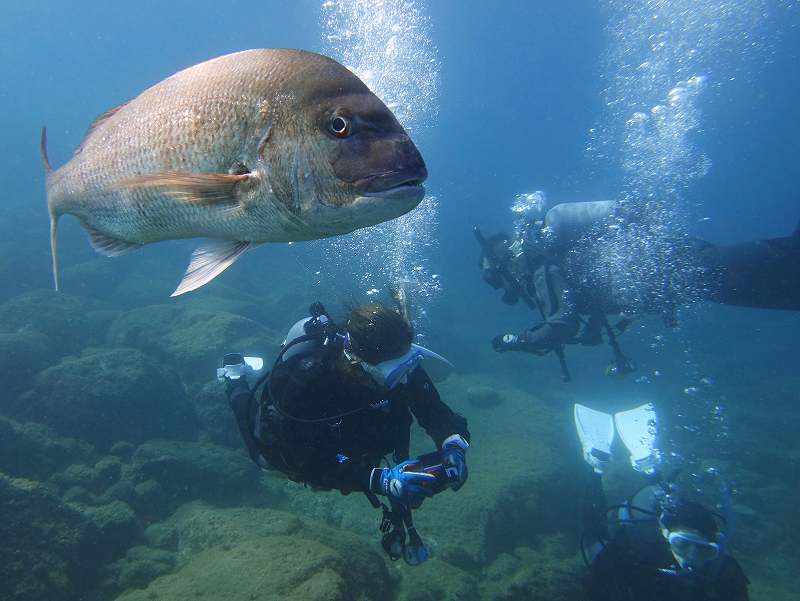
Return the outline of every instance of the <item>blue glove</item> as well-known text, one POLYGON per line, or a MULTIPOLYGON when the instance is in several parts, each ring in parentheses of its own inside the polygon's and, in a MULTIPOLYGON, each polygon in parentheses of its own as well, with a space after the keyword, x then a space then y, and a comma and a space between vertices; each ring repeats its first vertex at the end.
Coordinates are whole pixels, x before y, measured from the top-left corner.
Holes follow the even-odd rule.
POLYGON ((426 498, 432 496, 433 492, 424 485, 434 483, 436 479, 434 475, 420 472, 411 471, 416 464, 412 459, 401 463, 391 468, 373 468, 370 478, 370 490, 374 493, 384 495, 397 502, 407 507, 418 508, 426 498))
POLYGON ((468 472, 465 455, 466 451, 469 447, 469 443, 459 434, 454 434, 447 438, 442 445, 442 462, 452 490, 456 491, 460 489, 466 481, 468 477, 468 472))

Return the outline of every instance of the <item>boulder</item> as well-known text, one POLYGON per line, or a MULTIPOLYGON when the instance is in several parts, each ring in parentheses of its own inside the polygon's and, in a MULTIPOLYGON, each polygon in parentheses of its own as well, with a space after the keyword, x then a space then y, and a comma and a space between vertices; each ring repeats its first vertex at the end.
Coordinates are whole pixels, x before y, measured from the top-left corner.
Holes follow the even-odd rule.
POLYGON ((88 460, 93 454, 94 450, 90 445, 71 438, 60 437, 49 427, 31 422, 22 423, 0 417, 0 471, 10 475, 43 480, 74 462, 88 460))
POLYGON ((291 514, 264 508, 219 509, 195 502, 183 506, 168 521, 177 539, 178 555, 186 559, 175 573, 157 578, 144 590, 126 592, 117 601, 181 600, 202 596, 206 598, 249 601, 253 599, 280 599, 284 601, 382 601, 390 599, 393 582, 380 555, 364 540, 348 532, 329 528, 321 524, 303 521, 291 514), (255 561, 259 569, 253 569, 255 561))
POLYGON ((194 412, 178 382, 157 362, 135 349, 89 349, 79 357, 68 357, 58 364, 39 373, 33 390, 20 396, 15 412, 26 418, 44 422, 62 435, 76 437, 89 442, 101 449, 107 449, 120 440, 138 442, 157 437, 189 438, 195 436, 196 428, 194 412))
POLYGON ((69 601, 80 597, 81 593, 90 589, 98 569, 99 559, 93 546, 96 535, 93 525, 80 511, 61 501, 47 486, 35 481, 0 474, 0 506, 3 510, 0 526, 0 589, 3 597, 20 601, 69 601))
POLYGON ((117 591, 145 587, 157 577, 171 572, 175 566, 176 560, 174 553, 145 546, 135 546, 128 550, 125 556, 113 564, 106 570, 107 574, 103 588, 117 591))
POLYGON ((472 406, 479 408, 492 408, 501 404, 503 399, 496 389, 485 385, 475 385, 467 387, 466 393, 467 399, 472 406))
POLYGON ((83 513, 95 527, 96 534, 94 542, 95 552, 100 552, 106 559, 118 557, 127 549, 134 545, 140 532, 140 526, 135 513, 129 505, 122 501, 117 500, 105 505, 95 507, 75 504, 74 507, 83 513))
POLYGON ((201 437, 209 442, 238 450, 243 448, 241 437, 233 414, 228 404, 224 384, 216 381, 210 381, 204 385, 200 391, 192 396, 198 421, 198 427, 201 437))
POLYGON ((59 357, 69 353, 76 353, 85 347, 91 336, 86 312, 87 300, 51 290, 36 290, 15 297, 0 305, 0 332, 13 333, 24 331, 35 332, 46 336, 48 343, 48 357, 59 357))
MULTIPOLYGON (((139 446, 132 457, 132 470, 135 474, 134 479, 141 482, 148 480, 156 481, 170 498, 172 507, 192 499, 203 499, 211 501, 236 503, 260 493, 258 468, 247 458, 246 454, 208 443, 167 440, 152 440, 139 446)), ((139 492, 145 497, 151 495, 162 496, 162 492, 153 489, 153 484, 147 487, 139 486, 139 492)))
POLYGON ((138 348, 157 358, 181 376, 187 384, 201 384, 213 379, 221 358, 225 353, 234 351, 265 356, 272 354, 281 341, 278 336, 254 320, 224 311, 211 312, 171 305, 154 305, 127 312, 114 321, 109 330, 108 339, 112 345, 138 348))

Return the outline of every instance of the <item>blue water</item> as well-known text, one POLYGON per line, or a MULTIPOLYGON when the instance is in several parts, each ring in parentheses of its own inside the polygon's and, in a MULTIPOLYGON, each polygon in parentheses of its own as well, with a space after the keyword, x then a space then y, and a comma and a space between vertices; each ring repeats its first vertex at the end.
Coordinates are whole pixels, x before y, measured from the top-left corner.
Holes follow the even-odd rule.
MULTIPOLYGON (((793 599, 784 577, 800 569, 800 558, 782 530, 800 527, 797 517, 786 513, 785 495, 796 495, 798 446, 791 433, 798 425, 797 313, 761 311, 700 304, 680 311, 680 327, 669 331, 656 318, 641 319, 621 341, 640 366, 636 375, 622 381, 604 377, 607 348, 567 349, 574 382, 562 384, 555 358, 493 354, 488 341, 497 333, 522 330, 536 321, 525 307, 506 307, 480 279, 472 225, 490 232, 511 229, 513 196, 543 189, 552 203, 644 196, 651 185, 660 196, 654 220, 718 244, 789 235, 800 217, 800 197, 795 179, 800 148, 800 6, 793 0, 662 2, 658 18, 673 17, 664 48, 648 53, 644 2, 566 0, 562 2, 385 2, 398 22, 414 17, 426 46, 403 62, 390 64, 401 86, 412 72, 436 79, 435 91, 402 116, 429 167, 427 212, 407 226, 386 226, 341 240, 253 250, 210 286, 175 304, 238 313, 261 323, 279 338, 307 304, 319 298, 335 308, 385 294, 387 279, 411 276, 424 342, 453 359, 463 380, 449 392, 464 395, 468 384, 502 385, 539 399, 559 437, 571 437, 569 408, 574 400, 616 411, 652 399, 660 409, 676 454, 726 460, 733 481, 750 481, 753 488, 740 502, 769 522, 768 532, 779 538, 741 546, 755 583, 753 599, 793 599), (667 137, 684 145, 678 150, 666 139, 623 140, 629 116, 666 104, 670 89, 694 74, 704 78, 703 88, 686 100, 667 137), (667 159, 649 175, 624 166, 645 151, 667 159), (646 60, 665 77, 648 80, 638 63, 646 60), (695 395, 683 392, 704 378, 714 382, 695 395), (385 247, 371 259, 363 256, 366 247, 385 247)), ((37 0, 4 5, 0 27, 0 108, 3 142, 0 152, 0 302, 51 286, 48 218, 38 146, 40 126, 48 125, 50 159, 56 167, 65 163, 93 118, 180 69, 212 57, 247 48, 288 47, 334 53, 348 47, 355 57, 382 66, 380 54, 359 57, 359 48, 325 39, 350 28, 385 33, 382 24, 347 22, 358 2, 281 1, 76 3, 37 0)), ((78 297, 99 323, 125 312, 171 302, 168 297, 189 259, 191 241, 162 243, 117 260, 95 256, 74 219, 61 221, 59 249, 65 295, 78 297)), ((5 419, 38 422, 37 414, 16 414, 21 392, 35 386, 6 382, 5 419)), ((208 382, 215 357, 210 356, 206 372, 180 376, 190 399, 208 382)), ((75 349, 113 347, 102 325, 75 349)), ((505 442, 499 437, 476 443, 470 454, 496 452, 505 442)), ((514 420, 514 413, 473 414, 456 400, 474 420, 514 420)), ((477 579, 484 577, 492 559, 469 566, 477 579)), ((134 535, 114 552, 118 558, 136 540, 134 535)), ((2 374, 15 374, 9 352, 2 374)), ((21 467, 16 476, 46 479, 21 467)), ((396 82, 378 94, 398 94, 396 82)), ((162 366, 180 358, 158 355, 162 366)), ((110 599, 122 592, 112 587, 104 594, 110 599)), ((479 470, 469 485, 481 488, 479 470)))

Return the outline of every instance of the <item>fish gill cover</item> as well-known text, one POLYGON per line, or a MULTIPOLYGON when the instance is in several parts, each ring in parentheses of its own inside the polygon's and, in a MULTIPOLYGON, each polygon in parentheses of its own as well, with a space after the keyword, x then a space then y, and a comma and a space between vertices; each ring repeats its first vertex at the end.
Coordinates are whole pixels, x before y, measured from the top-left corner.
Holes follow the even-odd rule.
MULTIPOLYGON (((322 52, 335 58, 354 72, 390 108, 407 131, 424 146, 425 134, 435 131, 439 109, 440 61, 432 32, 432 24, 424 3, 407 0, 327 0, 321 6, 322 52)), ((441 280, 430 263, 437 246, 439 199, 428 187, 428 194, 417 208, 397 219, 321 243, 323 258, 322 272, 339 274, 339 279, 354 279, 359 294, 373 295, 383 291, 387 285, 402 284, 415 301, 416 319, 424 318, 426 305, 441 292, 441 280)))

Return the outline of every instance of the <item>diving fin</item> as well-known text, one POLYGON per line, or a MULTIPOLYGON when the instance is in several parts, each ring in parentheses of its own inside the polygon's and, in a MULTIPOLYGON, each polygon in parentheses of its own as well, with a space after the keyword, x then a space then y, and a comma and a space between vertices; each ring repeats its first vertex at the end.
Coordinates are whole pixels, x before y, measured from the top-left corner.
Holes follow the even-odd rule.
POLYGON ((619 436, 631 455, 630 460, 634 470, 648 474, 653 474, 660 461, 660 451, 656 448, 657 420, 655 409, 652 403, 647 403, 633 409, 616 413, 614 418, 619 436))
POLYGON ((213 240, 198 248, 193 252, 191 261, 182 280, 171 296, 174 297, 196 289, 208 283, 230 266, 245 252, 254 245, 250 242, 242 241, 213 240))
POLYGON ((577 433, 582 446, 584 458, 597 474, 602 474, 612 460, 611 449, 615 436, 614 421, 611 415, 587 407, 576 403, 574 407, 574 421, 577 433))

